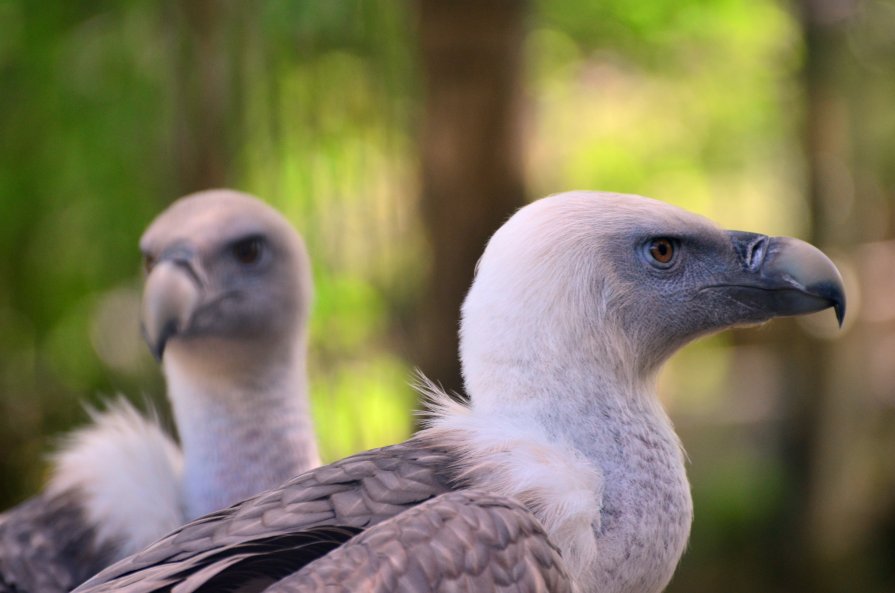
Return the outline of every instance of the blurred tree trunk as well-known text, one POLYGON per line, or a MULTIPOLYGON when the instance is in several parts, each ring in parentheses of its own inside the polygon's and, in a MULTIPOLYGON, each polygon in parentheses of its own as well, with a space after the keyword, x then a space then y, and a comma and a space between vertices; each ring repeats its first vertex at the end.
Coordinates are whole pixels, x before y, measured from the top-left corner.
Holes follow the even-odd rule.
MULTIPOLYGON (((867 584, 855 583, 848 569, 867 575, 854 541, 848 542, 860 527, 848 516, 857 508, 866 511, 856 500, 843 506, 841 494, 857 496, 861 487, 846 482, 856 474, 843 470, 843 461, 852 456, 854 435, 858 429, 859 401, 867 392, 867 378, 859 352, 864 325, 856 325, 836 342, 814 337, 803 331, 794 332, 783 342, 780 354, 787 372, 781 440, 785 470, 789 485, 779 523, 782 535, 777 556, 789 587, 793 590, 820 591, 866 590, 867 584)), ((859 0, 799 0, 798 7, 806 51, 801 77, 804 104, 803 145, 811 234, 807 239, 821 247, 850 251, 860 242, 876 238, 868 229, 880 226, 867 223, 881 215, 857 184, 854 88, 859 67, 851 51, 850 34, 858 8, 859 0)), ((853 302, 850 315, 858 314, 853 302)))
POLYGON ((177 171, 177 195, 213 187, 231 185, 237 177, 234 167, 236 155, 242 145, 241 110, 243 88, 241 74, 246 36, 254 21, 250 3, 244 3, 238 0, 186 0, 171 2, 165 7, 172 30, 174 82, 172 90, 174 110, 173 153, 174 165, 171 169, 177 171))
POLYGON ((423 371, 449 389, 462 390, 457 350, 459 309, 473 277, 474 267, 490 235, 524 202, 522 106, 523 43, 528 4, 521 0, 416 0, 424 95, 424 106, 421 136, 421 211, 432 250, 429 288, 418 315, 416 360, 423 371))

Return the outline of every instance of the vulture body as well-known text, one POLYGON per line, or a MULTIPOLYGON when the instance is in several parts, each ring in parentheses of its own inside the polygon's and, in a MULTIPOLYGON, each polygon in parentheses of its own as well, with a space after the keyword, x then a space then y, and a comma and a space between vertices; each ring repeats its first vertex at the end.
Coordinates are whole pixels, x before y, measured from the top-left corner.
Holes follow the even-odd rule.
POLYGON ((319 464, 307 397, 306 364, 306 324, 312 293, 310 266, 302 241, 289 223, 273 209, 248 195, 228 190, 213 190, 188 196, 175 202, 150 225, 140 242, 147 270, 141 325, 149 347, 162 362, 182 447, 178 447, 153 418, 144 417, 122 399, 101 412, 92 412, 94 423, 73 433, 54 459, 51 477, 43 493, 0 515, 0 593, 48 593, 69 591, 116 560, 137 551, 186 522, 276 485, 319 464))
POLYGON ((733 326, 834 307, 841 321, 845 305, 841 280, 835 266, 818 250, 799 240, 720 230, 707 220, 665 204, 637 196, 578 192, 548 197, 519 210, 489 241, 462 311, 460 355, 470 404, 458 404, 429 384, 422 385, 430 400, 429 427, 402 444, 362 453, 300 475, 281 486, 186 525, 141 552, 106 569, 77 591, 159 592, 432 591, 570 591, 616 593, 652 593, 665 588, 684 549, 693 513, 681 446, 655 394, 655 377, 663 362, 681 346, 699 336, 733 326))

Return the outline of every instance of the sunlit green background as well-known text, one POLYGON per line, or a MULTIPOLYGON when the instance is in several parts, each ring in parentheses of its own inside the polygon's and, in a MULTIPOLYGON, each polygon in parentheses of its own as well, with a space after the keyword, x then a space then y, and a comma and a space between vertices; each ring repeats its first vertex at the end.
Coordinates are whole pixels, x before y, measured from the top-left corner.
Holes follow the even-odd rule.
MULTIPOLYGON (((207 178, 259 195, 283 211, 305 237, 314 262, 317 293, 311 330, 311 369, 314 413, 326 460, 403 439, 412 431, 415 395, 408 386, 415 361, 410 329, 428 281, 429 244, 420 217, 420 131, 423 97, 417 3, 385 0, 0 1, 0 501, 5 508, 37 491, 46 476, 45 455, 64 431, 87 421, 81 405, 119 393, 165 407, 160 373, 139 338, 137 314, 141 284, 136 240, 148 222, 170 202, 207 178), (216 154, 216 141, 231 148, 216 154)), ((689 453, 696 513, 691 546, 669 591, 895 591, 895 246, 893 238, 895 170, 895 3, 890 0, 542 0, 517 4, 524 17, 522 108, 525 191, 530 199, 571 188, 604 189, 650 195, 707 215, 727 227, 799 236, 821 243, 841 264, 849 286, 850 316, 844 331, 837 331, 831 313, 699 341, 676 357, 661 379, 661 390, 689 453)))

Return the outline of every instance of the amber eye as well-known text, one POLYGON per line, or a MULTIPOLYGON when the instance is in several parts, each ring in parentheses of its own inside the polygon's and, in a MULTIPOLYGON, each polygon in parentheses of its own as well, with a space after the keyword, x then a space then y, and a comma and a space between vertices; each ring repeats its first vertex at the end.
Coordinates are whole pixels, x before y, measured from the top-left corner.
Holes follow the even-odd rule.
POLYGON ((146 273, 148 274, 152 271, 155 266, 157 262, 156 258, 150 254, 143 254, 143 266, 146 273))
POLYGON ((232 251, 235 258, 241 263, 247 265, 256 263, 260 258, 262 254, 264 246, 262 238, 254 237, 236 242, 232 247, 232 251))
POLYGON ((674 244, 670 239, 664 238, 659 238, 651 241, 648 245, 648 251, 650 256, 655 262, 661 266, 667 266, 672 263, 675 253, 675 248, 674 244))

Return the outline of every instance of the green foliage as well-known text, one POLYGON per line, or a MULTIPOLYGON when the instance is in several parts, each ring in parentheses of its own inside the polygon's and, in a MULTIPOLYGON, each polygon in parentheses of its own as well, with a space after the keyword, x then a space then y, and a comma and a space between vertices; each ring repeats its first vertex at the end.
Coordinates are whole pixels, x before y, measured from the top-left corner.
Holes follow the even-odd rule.
MULTIPOLYGON (((183 29, 170 24, 179 1, 0 0, 0 477, 0 502, 4 507, 36 491, 44 476, 40 460, 63 431, 86 420, 79 401, 96 402, 116 392, 163 401, 159 373, 140 341, 135 318, 139 292, 137 238, 151 218, 182 192, 178 171, 178 116, 187 111, 176 90, 183 29)), ((228 57, 235 72, 228 120, 242 130, 227 180, 270 201, 296 224, 313 255, 317 295, 311 328, 311 377, 315 419, 326 460, 400 440, 413 428, 412 357, 400 351, 428 257, 416 213, 416 121, 420 115, 413 6, 391 0, 262 0, 248 5, 222 0, 228 57)), ((529 195, 538 196, 577 187, 649 194, 703 213, 727 226, 793 234, 808 232, 799 143, 798 74, 803 52, 798 24, 782 3, 771 0, 541 0, 533 4, 525 46, 529 195)), ((767 450, 729 426, 730 421, 772 423, 768 416, 749 417, 732 399, 737 336, 699 342, 676 359, 660 382, 694 457, 694 491, 697 507, 693 546, 675 590, 724 590, 728 574, 746 574, 768 559, 740 552, 766 540, 785 480, 767 450)), ((860 133, 879 144, 892 134, 891 34, 885 2, 876 2, 863 27, 872 34, 850 40, 862 63, 875 65, 882 80, 861 99, 878 117, 860 123, 860 133)), ((880 169, 893 152, 874 153, 880 169)), ((857 73, 849 92, 864 92, 857 73)))
MULTIPOLYGON (((20 477, 0 487, 3 506, 36 489, 44 474, 37 456, 54 445, 49 437, 85 420, 79 403, 121 391, 135 398, 147 394, 161 402, 159 375, 141 345, 133 307, 138 266, 137 239, 149 220, 180 193, 175 173, 177 93, 172 93, 182 31, 170 26, 172 3, 51 2, 39 7, 27 2, 7 1, 0 4, 0 129, 0 254, 0 451, 0 475, 20 477)), ((268 198, 296 222, 314 255, 318 293, 312 336, 314 388, 325 454, 333 456, 407 437, 414 397, 407 386, 409 370, 380 339, 389 315, 382 290, 418 284, 407 271, 407 247, 419 244, 412 218, 405 213, 413 189, 394 190, 410 173, 406 127, 412 73, 408 16, 400 4, 373 10, 368 3, 263 2, 242 29, 227 33, 242 48, 241 113, 231 114, 245 126, 246 147, 236 156, 236 185, 268 198), (378 397, 363 397, 361 375, 351 379, 352 371, 379 378, 378 397)))
MULTIPOLYGON (((0 128, 0 253, 0 324, 3 474, 22 474, 29 490, 41 479, 29 451, 48 448, 43 438, 83 419, 77 401, 116 391, 159 396, 159 379, 149 358, 140 350, 135 323, 114 323, 113 309, 136 298, 137 239, 144 225, 179 192, 174 173, 176 93, 171 93, 181 30, 167 26, 173 5, 162 3, 29 2, 8 0, 0 5, 0 128), (132 353, 113 363, 110 351, 132 353), (128 295, 110 302, 108 294, 128 295)), ((232 173, 238 186, 267 198, 297 223, 314 257, 318 293, 312 330, 312 376, 325 452, 333 455, 407 436, 413 397, 406 387, 409 365, 393 352, 402 337, 392 329, 419 292, 425 253, 414 211, 415 197, 413 131, 417 83, 411 10, 395 2, 305 2, 261 2, 257 11, 235 13, 248 20, 229 32, 240 67, 238 114, 245 136, 232 173), (377 397, 360 397, 363 373, 378 376, 377 397)), ((565 0, 537 4, 528 41, 532 113, 531 180, 534 196, 576 186, 652 194, 736 223, 771 230, 799 230, 798 192, 787 171, 793 132, 778 106, 787 96, 798 45, 793 20, 773 2, 588 2, 565 0)))
POLYGON ((85 2, 35 4, 9 1, 0 4, 2 48, 0 52, 0 213, 0 377, 0 474, 19 477, 21 483, 4 479, 0 497, 5 501, 20 497, 23 485, 33 492, 42 473, 36 454, 47 445, 43 438, 83 419, 76 402, 100 390, 109 393, 121 388, 136 394, 147 381, 108 371, 92 351, 89 338, 90 312, 102 292, 133 276, 137 268, 133 245, 142 226, 159 207, 166 186, 159 142, 166 129, 164 113, 159 111, 161 64, 150 57, 158 44, 149 5, 112 8, 85 2))
POLYGON ((780 107, 793 92, 793 76, 798 63, 798 33, 792 18, 773 1, 748 2, 737 0, 710 2, 692 0, 683 2, 543 2, 529 45, 536 112, 532 168, 547 175, 534 175, 535 195, 572 187, 599 188, 651 195, 708 215, 721 223, 782 233, 805 232, 797 169, 796 121, 780 107))

